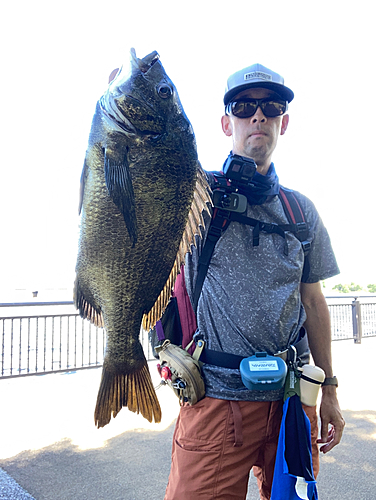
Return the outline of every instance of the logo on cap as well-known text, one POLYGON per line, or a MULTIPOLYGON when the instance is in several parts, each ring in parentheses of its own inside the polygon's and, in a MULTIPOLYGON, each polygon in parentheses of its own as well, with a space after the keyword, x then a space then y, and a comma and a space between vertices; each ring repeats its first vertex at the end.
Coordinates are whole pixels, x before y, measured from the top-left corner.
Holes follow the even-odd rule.
POLYGON ((256 79, 267 80, 271 81, 272 79, 272 75, 262 72, 258 71, 254 71, 254 72, 244 74, 244 80, 251 80, 256 79))

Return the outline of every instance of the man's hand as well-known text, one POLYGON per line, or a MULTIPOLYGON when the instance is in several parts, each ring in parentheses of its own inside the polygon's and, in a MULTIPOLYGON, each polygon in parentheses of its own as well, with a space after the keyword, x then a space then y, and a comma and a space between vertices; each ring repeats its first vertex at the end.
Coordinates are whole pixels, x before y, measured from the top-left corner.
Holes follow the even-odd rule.
MULTIPOLYGON (((330 317, 328 307, 324 296, 322 293, 320 283, 301 283, 301 297, 307 316, 305 326, 307 331, 309 344, 315 365, 320 367, 324 370, 326 377, 333 377, 331 353, 331 336, 330 317)), ((321 437, 317 443, 326 443, 319 449, 325 454, 340 442, 345 424, 340 409, 336 394, 336 387, 330 385, 322 387, 322 396, 320 412, 321 424, 321 437)))
POLYGON ((319 450, 325 454, 340 442, 344 430, 345 422, 342 416, 336 394, 336 390, 335 386, 324 386, 322 389, 322 396, 320 409, 321 427, 321 437, 316 441, 319 443, 325 443, 319 450))

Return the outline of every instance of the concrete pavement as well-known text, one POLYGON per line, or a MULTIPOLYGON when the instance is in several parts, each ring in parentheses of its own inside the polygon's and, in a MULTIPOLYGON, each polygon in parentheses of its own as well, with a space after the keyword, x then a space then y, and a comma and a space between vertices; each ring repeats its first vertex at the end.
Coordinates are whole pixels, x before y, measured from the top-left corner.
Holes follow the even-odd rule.
MULTIPOLYGON (((169 474, 171 442, 174 424, 179 408, 177 400, 167 387, 158 390, 163 415, 161 424, 152 424, 125 409, 103 429, 94 428, 93 413, 101 370, 90 369, 73 373, 36 376, 0 381, 0 465, 4 472, 0 475, 0 500, 31 500, 29 494, 37 500, 127 500, 162 499, 169 474), (1 497, 1 490, 11 476, 25 491, 14 497, 1 497)), ((362 345, 354 345, 353 341, 333 342, 333 355, 335 370, 340 382, 338 394, 347 424, 342 443, 327 455, 321 457, 321 470, 318 480, 319 500, 376 500, 376 398, 372 382, 376 351, 376 338, 364 339, 362 345)), ((247 500, 258 500, 256 483, 251 473, 247 500)), ((157 384, 158 379, 155 362, 151 362, 151 371, 157 384)))

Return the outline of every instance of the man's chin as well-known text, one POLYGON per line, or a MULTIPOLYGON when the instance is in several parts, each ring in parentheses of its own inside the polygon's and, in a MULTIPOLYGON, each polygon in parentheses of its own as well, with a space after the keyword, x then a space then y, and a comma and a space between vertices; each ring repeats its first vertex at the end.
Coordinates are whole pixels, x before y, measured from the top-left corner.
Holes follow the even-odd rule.
POLYGON ((260 165, 265 163, 266 156, 265 151, 263 148, 247 148, 242 155, 243 156, 247 156, 245 157, 251 158, 255 161, 256 165, 260 165))

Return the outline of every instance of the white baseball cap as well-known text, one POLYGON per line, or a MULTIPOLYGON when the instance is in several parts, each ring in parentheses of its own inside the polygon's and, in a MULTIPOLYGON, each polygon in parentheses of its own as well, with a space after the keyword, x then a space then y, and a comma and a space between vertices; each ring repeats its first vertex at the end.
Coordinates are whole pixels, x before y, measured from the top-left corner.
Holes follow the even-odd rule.
POLYGON ((257 63, 243 69, 233 74, 228 78, 224 98, 224 104, 227 105, 232 99, 236 95, 240 92, 249 88, 255 87, 260 88, 266 88, 272 90, 288 102, 292 101, 294 97, 293 91, 284 85, 284 78, 280 75, 262 65, 257 63))

